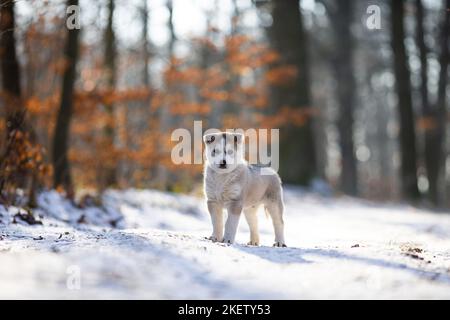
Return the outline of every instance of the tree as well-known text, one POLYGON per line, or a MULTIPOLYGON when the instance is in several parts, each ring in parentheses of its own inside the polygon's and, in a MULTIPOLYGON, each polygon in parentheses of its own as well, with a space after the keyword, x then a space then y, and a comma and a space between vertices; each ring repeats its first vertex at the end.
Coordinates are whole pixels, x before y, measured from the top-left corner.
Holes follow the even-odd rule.
MULTIPOLYGON (((104 60, 106 76, 106 83, 109 90, 114 90, 116 82, 116 38, 113 26, 115 7, 115 0, 108 0, 108 15, 107 24, 104 35, 104 60)), ((112 154, 115 149, 114 143, 115 135, 115 126, 114 103, 109 103, 104 106, 108 116, 108 120, 104 130, 104 134, 106 139, 104 148, 112 154)), ((103 167, 103 170, 101 170, 100 187, 103 188, 107 186, 113 186, 117 184, 117 174, 116 161, 115 157, 111 157, 103 167)))
MULTIPOLYGON (((299 0, 291 0, 287 1, 272 1, 272 16, 273 22, 268 31, 269 38, 272 45, 281 55, 280 64, 294 66, 297 70, 297 76, 294 82, 286 86, 272 85, 271 90, 272 100, 278 110, 286 106, 306 110, 311 108, 310 80, 308 50, 308 38, 303 23, 303 19, 300 8, 299 0)), ((315 144, 313 132, 312 119, 308 117, 302 126, 289 126, 281 129, 280 136, 281 141, 280 148, 280 162, 284 165, 280 166, 280 173, 285 182, 306 185, 317 175, 315 144)))
POLYGON ((417 181, 416 138, 414 117, 411 92, 410 73, 408 66, 408 57, 406 51, 404 42, 405 38, 404 23, 404 10, 403 1, 391 0, 391 45, 393 50, 394 62, 395 83, 398 101, 398 107, 400 127, 400 137, 401 169, 401 179, 403 196, 408 200, 417 200, 419 196, 417 181))
MULTIPOLYGON (((226 101, 224 108, 225 114, 237 114, 241 111, 239 107, 235 102, 235 92, 240 80, 239 75, 234 72, 233 73, 232 62, 224 64, 224 71, 227 76, 227 81, 225 89, 228 93, 229 97, 226 101)), ((230 61, 231 56, 234 54, 237 48, 234 48, 233 41, 240 31, 238 26, 238 22, 240 18, 240 13, 238 5, 236 0, 232 0, 233 14, 230 22, 231 24, 231 28, 226 47, 227 47, 225 59, 226 61, 230 61)))
POLYGON ((326 6, 327 11, 333 32, 333 54, 331 60, 336 86, 337 101, 339 110, 338 115, 337 125, 339 136, 339 143, 341 155, 341 169, 340 184, 343 192, 350 195, 357 195, 358 191, 357 166, 355 156, 354 142, 353 137, 356 81, 354 76, 355 72, 353 64, 354 46, 354 40, 351 29, 354 13, 354 3, 351 1, 343 1, 338 3, 333 3, 323 2, 326 6))
POLYGON ((445 168, 444 170, 446 155, 445 147, 444 140, 445 142, 447 112, 446 99, 446 91, 448 83, 449 44, 450 16, 448 9, 450 6, 450 0, 443 0, 444 13, 444 17, 440 29, 439 42, 440 46, 439 61, 440 66, 437 101, 433 107, 429 112, 432 121, 432 125, 426 132, 426 153, 427 169, 429 184, 429 193, 430 199, 434 205, 442 206, 445 198, 445 168))
MULTIPOLYGON (((167 0, 166 3, 167 10, 169 11, 169 16, 167 22, 167 28, 169 32, 168 48, 167 53, 170 60, 167 70, 167 74, 174 72, 176 68, 175 63, 175 46, 177 38, 176 37, 174 25, 173 2, 172 0, 167 0)), ((162 106, 159 111, 160 133, 162 135, 164 135, 170 126, 171 122, 170 106, 170 102, 162 106)), ((157 187, 161 189, 167 189, 169 181, 169 174, 166 166, 162 164, 158 164, 156 169, 155 180, 157 187)), ((175 95, 176 91, 175 87, 167 77, 165 85, 167 92, 175 95)), ((160 146, 158 151, 161 153, 165 153, 167 150, 164 149, 164 146, 160 146)))
POLYGON ((14 1, 10 0, 0 0, 0 54, 2 78, 2 88, 5 94, 7 137, 9 137, 14 130, 23 130, 24 125, 25 109, 21 99, 20 72, 16 51, 15 26, 14 1))
POLYGON ((148 20, 149 13, 148 4, 148 0, 142 0, 142 6, 140 10, 142 21, 142 39, 143 57, 144 61, 143 76, 143 83, 147 89, 150 87, 149 69, 150 55, 150 48, 148 26, 149 21, 148 20))
MULTIPOLYGON (((211 44, 215 41, 217 37, 217 33, 214 27, 214 25, 216 22, 218 11, 218 0, 214 0, 214 5, 209 9, 203 13, 206 18, 206 33, 204 38, 208 41, 200 45, 199 58, 199 65, 202 71, 206 74, 208 70, 217 58, 218 54, 216 51, 211 48, 211 44)), ((212 107, 212 111, 209 116, 208 119, 211 128, 222 128, 223 112, 223 107, 218 102, 209 100, 201 95, 199 89, 198 100, 201 104, 209 103, 212 107)), ((202 85, 206 85, 207 81, 205 78, 202 85)), ((232 24, 232 29, 235 29, 233 25, 232 24)), ((233 24, 233 18, 231 22, 233 24)))
MULTIPOLYGON (((79 29, 75 28, 68 30, 68 35, 65 48, 66 68, 63 75, 62 94, 61 92, 60 106, 57 117, 56 129, 54 130, 52 156, 54 171, 54 179, 53 183, 55 187, 63 186, 70 196, 73 191, 72 182, 68 157, 70 125, 73 109, 74 90, 76 77, 76 67, 78 59, 78 55, 79 29)), ((79 0, 67 0, 67 6, 78 6, 79 0)))
POLYGON ((424 18, 424 10, 422 0, 416 0, 416 40, 419 51, 420 66, 421 84, 420 88, 422 103, 422 111, 425 117, 429 114, 429 104, 428 91, 427 87, 428 81, 427 55, 428 50, 425 43, 424 18))
POLYGON ((5 107, 6 133, 6 137, 0 137, 0 141, 5 141, 5 145, 0 151, 0 198, 1 202, 9 202, 8 195, 8 188, 11 183, 15 187, 23 187, 24 181, 20 166, 15 163, 20 156, 20 151, 23 147, 25 141, 23 137, 25 116, 25 109, 22 103, 21 97, 20 72, 16 51, 15 26, 15 10, 14 1, 8 0, 0 0, 0 61, 2 80, 2 90, 5 107), (13 167, 17 170, 10 169, 13 167))
POLYGON ((431 188, 429 190, 429 195, 434 192, 434 187, 436 184, 435 177, 433 175, 434 158, 430 149, 433 142, 429 133, 428 124, 432 121, 432 111, 429 104, 428 86, 428 68, 427 59, 428 49, 425 42, 424 17, 425 14, 422 0, 415 0, 416 12, 416 44, 419 50, 420 68, 420 74, 421 82, 420 86, 421 102, 421 113, 425 131, 425 137, 424 141, 423 156, 422 154, 427 176, 431 188))

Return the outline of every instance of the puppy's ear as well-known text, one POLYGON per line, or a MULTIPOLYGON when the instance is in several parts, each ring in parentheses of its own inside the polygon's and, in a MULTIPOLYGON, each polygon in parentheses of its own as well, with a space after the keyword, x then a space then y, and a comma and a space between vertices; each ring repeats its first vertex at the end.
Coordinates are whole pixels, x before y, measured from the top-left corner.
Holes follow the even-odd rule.
POLYGON ((241 144, 243 142, 243 138, 244 138, 242 134, 238 133, 234 133, 233 135, 234 143, 239 144, 241 144))
POLYGON ((204 143, 208 145, 209 144, 213 143, 214 142, 216 138, 214 134, 206 134, 208 135, 204 135, 203 138, 204 143))

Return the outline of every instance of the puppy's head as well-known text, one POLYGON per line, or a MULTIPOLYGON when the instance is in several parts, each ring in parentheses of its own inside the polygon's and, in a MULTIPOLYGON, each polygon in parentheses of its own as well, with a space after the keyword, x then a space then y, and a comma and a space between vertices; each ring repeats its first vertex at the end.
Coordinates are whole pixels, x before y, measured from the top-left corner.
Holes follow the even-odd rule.
POLYGON ((216 171, 220 173, 225 173, 233 171, 238 165, 245 162, 243 152, 243 135, 238 133, 222 132, 206 134, 203 138, 205 144, 207 164, 209 166, 216 171))

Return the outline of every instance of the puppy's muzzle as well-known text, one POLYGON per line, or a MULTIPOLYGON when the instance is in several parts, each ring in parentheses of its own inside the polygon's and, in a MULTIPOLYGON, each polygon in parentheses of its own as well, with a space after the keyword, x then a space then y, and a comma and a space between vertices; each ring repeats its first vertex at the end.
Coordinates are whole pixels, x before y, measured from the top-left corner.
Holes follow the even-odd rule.
POLYGON ((226 160, 221 160, 219 164, 219 168, 224 169, 228 168, 227 167, 227 165, 226 160))

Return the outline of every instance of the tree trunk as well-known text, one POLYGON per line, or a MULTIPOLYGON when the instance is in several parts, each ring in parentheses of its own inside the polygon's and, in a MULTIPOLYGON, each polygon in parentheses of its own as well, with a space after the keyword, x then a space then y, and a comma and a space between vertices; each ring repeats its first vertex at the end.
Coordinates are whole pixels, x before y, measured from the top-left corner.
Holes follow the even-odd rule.
POLYGON ((174 56, 174 48, 176 40, 176 36, 173 21, 174 23, 173 8, 173 0, 167 0, 167 4, 166 5, 169 12, 168 26, 169 36, 169 41, 168 52, 171 58, 174 56))
MULTIPOLYGON (((65 49, 65 57, 67 61, 67 65, 63 77, 61 100, 60 106, 57 117, 57 121, 53 139, 53 148, 52 157, 54 169, 54 179, 53 183, 55 187, 63 186, 70 196, 73 192, 73 188, 68 157, 70 125, 72 115, 74 91, 76 76, 76 66, 78 58, 78 53, 79 29, 68 30, 68 36, 65 49)), ((79 0, 68 0, 67 5, 70 6, 79 4, 79 0)))
MULTIPOLYGON (((416 8, 416 43, 419 50, 421 84, 420 88, 421 100, 421 108, 422 118, 426 121, 423 123, 429 123, 433 121, 432 111, 429 104, 429 98, 427 85, 428 83, 428 74, 427 55, 428 51, 425 42, 424 19, 424 10, 422 0, 415 0, 416 8)), ((421 159, 423 159, 429 184, 428 196, 430 200, 434 197, 430 195, 435 193, 434 187, 436 186, 436 178, 433 174, 433 168, 435 161, 430 148, 432 148, 433 140, 429 133, 429 129, 426 125, 425 129, 424 140, 424 146, 421 155, 421 159)))
POLYGON ((142 32, 143 57, 144 61, 143 76, 143 81, 145 88, 150 88, 149 66, 150 58, 149 37, 148 26, 148 20, 149 12, 148 7, 147 0, 143 0, 142 9, 141 7, 142 27, 143 27, 142 32))
POLYGON ((2 85, 5 96, 6 115, 7 137, 15 130, 23 130, 24 124, 25 109, 21 101, 20 71, 16 51, 16 41, 14 32, 15 28, 14 1, 8 0, 0 0, 0 54, 2 78, 2 85))
MULTIPOLYGON (((287 106, 303 109, 311 108, 310 83, 308 49, 308 37, 304 29, 303 20, 298 0, 272 1, 272 14, 273 22, 268 31, 269 38, 273 46, 281 55, 281 63, 295 66, 299 73, 292 86, 272 86, 271 90, 272 100, 276 108, 287 106)), ((308 118, 302 126, 288 126, 280 130, 280 173, 285 182, 304 185, 308 185, 317 174, 317 165, 312 123, 312 119, 308 118)))
MULTIPOLYGON (((443 206, 445 198, 445 161, 446 157, 445 142, 447 112, 446 101, 446 91, 448 83, 449 43, 450 17, 450 11, 444 11, 445 16, 440 27, 440 41, 438 42, 441 46, 439 58, 440 67, 438 89, 438 94, 437 101, 431 112, 433 126, 426 132, 426 152, 428 167, 427 165, 429 184, 429 196, 432 203, 437 206, 443 206)), ((450 8, 450 0, 443 0, 444 9, 450 8)))
POLYGON ((351 25, 353 20, 354 4, 352 1, 342 1, 334 8, 328 8, 333 31, 335 44, 334 47, 333 70, 336 80, 337 100, 339 108, 339 113, 337 123, 342 164, 341 171, 340 183, 342 191, 349 195, 357 195, 358 192, 357 167, 355 156, 353 133, 354 119, 355 97, 356 82, 354 76, 355 72, 353 66, 354 40, 351 31, 351 25))
MULTIPOLYGON (((169 32, 168 52, 167 53, 170 60, 170 64, 168 67, 171 69, 175 67, 172 63, 172 59, 174 58, 175 52, 174 52, 176 40, 176 36, 174 27, 173 2, 172 0, 167 0, 166 3, 167 10, 169 11, 169 17, 167 23, 167 28, 169 32)), ((156 187, 163 190, 167 190, 169 187, 169 174, 168 170, 164 164, 158 164, 156 170, 156 178, 155 176, 156 187)), ((170 110, 170 103, 166 103, 160 110, 159 114, 160 124, 160 133, 163 137, 167 135, 167 131, 170 126, 171 119, 170 110)), ((175 93, 176 89, 174 85, 170 83, 165 84, 168 95, 169 97, 171 93, 175 93)), ((161 145, 158 150, 160 154, 167 154, 167 150, 164 150, 165 146, 161 145)))
MULTIPOLYGON (((240 82, 239 75, 234 72, 231 63, 229 62, 224 65, 224 72, 228 77, 227 81, 225 85, 225 89, 228 94, 228 98, 224 105, 224 113, 228 115, 232 115, 240 117, 242 110, 235 102, 236 98, 236 92, 240 82)), ((239 32, 237 25, 238 20, 240 15, 239 8, 236 0, 232 0, 233 14, 230 21, 231 27, 229 38, 233 38, 237 36, 239 32)), ((235 48, 231 48, 227 51, 227 55, 233 55, 235 48)), ((226 61, 229 61, 228 57, 224 57, 226 61)))
POLYGON ((6 135, 0 138, 2 143, 0 151, 0 203, 5 203, 9 204, 15 195, 8 194, 12 184, 13 193, 15 193, 15 189, 24 187, 26 183, 24 176, 19 167, 12 170, 5 170, 9 166, 18 167, 17 158, 21 155, 17 154, 24 148, 25 138, 20 138, 21 134, 25 129, 25 109, 21 99, 20 72, 16 51, 15 26, 15 9, 14 2, 9 0, 0 0, 0 61, 2 80, 2 94, 4 95, 6 135))
MULTIPOLYGON (((223 115, 224 111, 221 102, 210 99, 206 99, 200 95, 201 90, 198 90, 199 98, 200 103, 207 103, 211 106, 212 110, 208 117, 209 126, 212 128, 221 128, 223 124, 223 115)), ((209 11, 205 12, 206 20, 207 32, 205 36, 207 39, 213 42, 217 39, 217 33, 211 31, 214 24, 213 20, 217 20, 218 9, 219 5, 219 0, 214 0, 214 3, 209 11)), ((212 63, 217 59, 217 52, 214 52, 207 44, 203 44, 201 48, 200 55, 200 67, 205 74, 212 63)), ((207 87, 208 86, 206 78, 200 87, 207 87)))
MULTIPOLYGON (((116 80, 116 40, 113 26, 113 22, 115 7, 115 0, 108 0, 108 17, 107 24, 104 36, 105 45, 104 60, 106 72, 106 79, 108 88, 112 90, 115 88, 116 80)), ((105 106, 108 118, 108 122, 104 131, 106 142, 105 146, 106 150, 114 151, 115 147, 114 141, 115 139, 115 119, 114 106, 112 103, 105 106)), ((101 187, 102 189, 108 186, 113 186, 117 185, 117 167, 116 169, 117 160, 113 156, 103 167, 103 172, 101 180, 101 187)))
POLYGON ((428 51, 425 43, 424 20, 424 10, 422 0, 416 0, 416 38, 417 44, 419 51, 419 57, 421 66, 420 70, 421 80, 421 84, 420 88, 422 103, 422 112, 425 117, 429 115, 429 105, 428 90, 427 86, 428 82, 427 54, 428 51))
POLYGON ((401 177, 403 196, 408 200, 412 201, 419 199, 419 193, 417 184, 416 143, 416 138, 414 116, 412 104, 410 77, 410 72, 408 66, 408 58, 404 43, 405 38, 404 25, 404 9, 402 1, 395 0, 391 0, 391 28, 392 36, 391 40, 394 57, 394 70, 396 81, 396 88, 398 99, 398 104, 400 128, 401 177))

